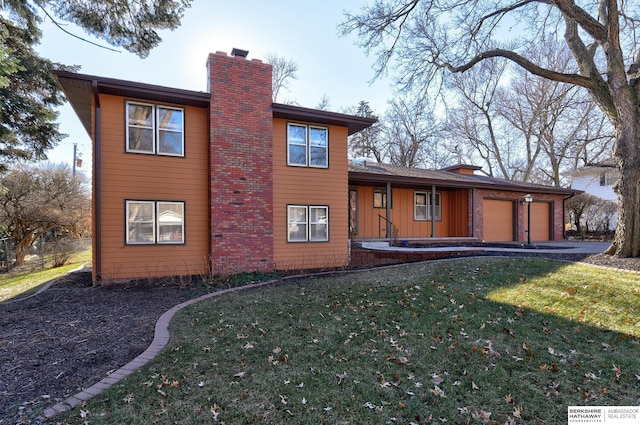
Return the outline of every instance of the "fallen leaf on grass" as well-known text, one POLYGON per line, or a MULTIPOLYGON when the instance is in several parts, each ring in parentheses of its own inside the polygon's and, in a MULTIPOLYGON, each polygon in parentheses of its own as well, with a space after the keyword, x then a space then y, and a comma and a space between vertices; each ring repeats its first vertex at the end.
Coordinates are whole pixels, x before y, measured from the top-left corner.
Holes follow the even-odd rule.
POLYGON ((396 358, 396 364, 401 365, 409 363, 409 359, 407 357, 401 356, 396 358))
POLYGON ((490 420, 491 412, 481 411, 480 412, 476 412, 472 413, 472 417, 475 419, 483 421, 486 423, 487 422, 490 420))
POLYGON ((213 406, 211 406, 210 411, 211 412, 213 416, 213 420, 217 421, 218 419, 219 414, 218 409, 219 411, 219 407, 215 402, 213 406))
POLYGON ((446 396, 444 392, 440 387, 436 385, 433 389, 430 390, 430 392, 436 396, 443 397, 441 398, 446 398, 446 396))
POLYGON ((590 373, 585 374, 585 378, 586 377, 591 380, 598 380, 598 377, 592 372, 588 372, 590 373))
POLYGON ((515 408, 514 409, 513 413, 512 413, 515 418, 521 419, 521 416, 522 408, 523 407, 519 406, 515 408))
POLYGON ((430 375, 431 380, 436 386, 441 384, 444 380, 440 374, 436 372, 434 372, 434 373, 430 375))
POLYGON ((239 372, 235 374, 234 373, 234 377, 241 378, 247 377, 246 376, 247 373, 244 371, 240 371, 242 372, 239 372))

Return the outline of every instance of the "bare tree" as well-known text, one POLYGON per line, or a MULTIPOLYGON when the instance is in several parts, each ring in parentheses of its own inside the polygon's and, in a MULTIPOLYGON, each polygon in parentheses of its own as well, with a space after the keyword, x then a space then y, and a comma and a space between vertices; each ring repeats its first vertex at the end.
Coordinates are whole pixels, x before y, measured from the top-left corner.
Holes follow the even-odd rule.
POLYGON ((566 207, 566 211, 573 226, 579 234, 583 235, 590 232, 602 232, 606 233, 610 231, 612 222, 616 212, 616 206, 614 201, 606 200, 586 193, 582 193, 567 200, 566 207))
POLYGON ((47 164, 40 166, 29 166, 23 165, 15 167, 0 179, 0 224, 16 242, 16 264, 21 265, 33 244, 44 234, 53 229, 58 229, 73 236, 78 236, 86 220, 90 216, 89 197, 79 177, 74 177, 68 166, 47 164))
POLYGON ((618 223, 614 240, 607 253, 623 256, 640 257, 640 191, 637 183, 640 179, 640 51, 638 47, 640 6, 638 2, 606 0, 578 3, 568 0, 531 0, 508 2, 496 2, 488 0, 453 0, 446 2, 431 0, 378 0, 372 5, 361 9, 358 14, 347 14, 341 28, 344 33, 358 32, 361 47, 377 56, 377 75, 383 73, 392 57, 397 60, 398 82, 405 87, 427 86, 442 77, 445 70, 455 73, 462 73, 490 59, 505 58, 533 74, 546 79, 575 85, 586 89, 610 121, 615 133, 614 153, 621 176, 615 187, 619 201, 618 223), (576 71, 567 71, 546 66, 526 57, 526 46, 542 40, 553 40, 561 33, 572 54, 576 71), (506 41, 518 41, 510 45, 506 41))
POLYGON ((293 79, 297 79, 298 64, 293 60, 278 56, 274 53, 269 53, 265 55, 265 62, 272 66, 272 99, 274 103, 278 101, 278 97, 283 90, 288 90, 289 86, 289 81, 293 79))
POLYGON ((328 98, 327 94, 323 94, 322 98, 316 106, 315 109, 324 110, 329 110, 331 102, 329 96, 328 98))
POLYGON ((435 117, 431 106, 423 96, 408 96, 403 98, 397 98, 388 102, 388 109, 384 118, 384 126, 382 132, 387 156, 392 164, 410 167, 419 167, 440 168, 446 164, 450 156, 446 149, 440 149, 439 142, 443 140, 438 137, 440 128, 439 124, 435 117))
MULTIPOLYGON (((373 156, 377 162, 383 162, 385 155, 385 149, 382 138, 382 125, 379 121, 371 126, 361 131, 356 133, 349 137, 349 151, 352 156, 357 157, 368 157, 373 156)), ((360 101, 358 105, 348 109, 344 112, 362 117, 371 118, 376 117, 368 102, 360 101)))
MULTIPOLYGON (((578 161, 577 156, 583 153, 587 162, 595 161, 604 151, 604 141, 610 139, 612 135, 603 124, 603 116, 585 90, 576 86, 542 78, 531 74, 522 68, 515 67, 506 90, 502 91, 498 101, 498 109, 504 120, 521 134, 526 148, 526 162, 521 169, 524 181, 534 182, 534 176, 542 177, 538 182, 551 183, 559 187, 562 182, 562 170, 576 168, 578 161)), ((556 42, 542 42, 530 47, 527 51, 530 57, 551 67, 568 71, 571 60, 571 55, 567 48, 556 42)))
POLYGON ((479 157, 487 168, 489 176, 498 176, 508 180, 524 180, 521 170, 523 164, 531 164, 539 152, 530 146, 531 140, 525 137, 527 157, 523 159, 521 154, 522 150, 514 137, 514 133, 506 129, 505 123, 500 111, 497 100, 504 90, 500 85, 507 68, 505 61, 494 61, 481 64, 464 75, 454 75, 450 82, 450 86, 458 99, 457 106, 449 110, 446 128, 449 135, 460 145, 466 144, 472 148, 471 162, 476 162, 474 158, 479 157))

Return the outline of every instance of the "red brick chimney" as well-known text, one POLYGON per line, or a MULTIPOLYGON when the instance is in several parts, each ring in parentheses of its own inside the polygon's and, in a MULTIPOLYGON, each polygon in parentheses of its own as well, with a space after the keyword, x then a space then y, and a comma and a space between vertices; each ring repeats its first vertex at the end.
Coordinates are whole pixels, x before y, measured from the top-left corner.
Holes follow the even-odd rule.
POLYGON ((272 137, 273 129, 272 104, 272 67, 258 60, 246 60, 247 51, 233 50, 242 53, 229 56, 225 52, 210 53, 207 64, 211 97, 210 110, 210 136, 211 264, 213 273, 234 273, 244 271, 271 271, 274 265, 273 250, 273 160, 272 137))

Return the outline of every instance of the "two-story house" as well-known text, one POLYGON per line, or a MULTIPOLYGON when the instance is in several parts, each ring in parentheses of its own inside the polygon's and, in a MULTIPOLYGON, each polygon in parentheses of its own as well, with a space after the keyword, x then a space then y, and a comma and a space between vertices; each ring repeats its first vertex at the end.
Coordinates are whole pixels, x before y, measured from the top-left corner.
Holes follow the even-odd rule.
POLYGON ((97 280, 140 278, 178 275, 343 267, 348 264, 351 240, 401 237, 420 239, 461 237, 470 240, 525 240, 526 223, 525 214, 531 209, 537 240, 562 239, 563 201, 574 192, 565 189, 519 184, 473 175, 474 167, 463 166, 437 171, 409 169, 381 164, 349 164, 347 152, 347 137, 373 124, 376 119, 273 103, 271 89, 271 66, 258 60, 218 52, 208 56, 208 92, 200 92, 60 71, 55 74, 67 97, 93 141, 92 191, 93 195, 93 277, 97 280), (532 193, 536 201, 524 208, 524 194, 532 193))

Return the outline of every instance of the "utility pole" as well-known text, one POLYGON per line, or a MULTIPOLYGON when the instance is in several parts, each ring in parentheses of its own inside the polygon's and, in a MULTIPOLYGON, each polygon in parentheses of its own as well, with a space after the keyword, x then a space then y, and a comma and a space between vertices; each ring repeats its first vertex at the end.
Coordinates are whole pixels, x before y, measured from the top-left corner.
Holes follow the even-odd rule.
POLYGON ((77 143, 74 143, 73 146, 73 157, 72 174, 75 178, 76 172, 77 152, 77 143))

